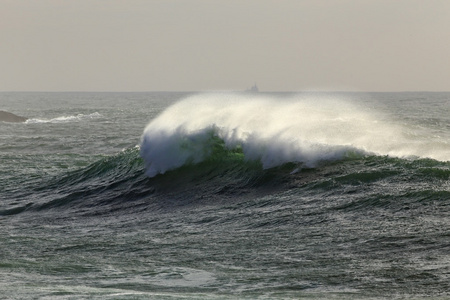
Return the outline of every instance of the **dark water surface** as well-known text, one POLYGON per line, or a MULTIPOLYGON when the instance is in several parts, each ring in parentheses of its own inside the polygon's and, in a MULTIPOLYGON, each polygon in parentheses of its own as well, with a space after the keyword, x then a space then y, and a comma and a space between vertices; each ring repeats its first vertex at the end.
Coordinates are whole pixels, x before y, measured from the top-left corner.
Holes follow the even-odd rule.
POLYGON ((0 294, 7 299, 328 299, 401 299, 450 299, 450 93, 359 93, 311 94, 167 93, 0 93, 0 109, 29 119, 23 123, 0 122, 0 294))

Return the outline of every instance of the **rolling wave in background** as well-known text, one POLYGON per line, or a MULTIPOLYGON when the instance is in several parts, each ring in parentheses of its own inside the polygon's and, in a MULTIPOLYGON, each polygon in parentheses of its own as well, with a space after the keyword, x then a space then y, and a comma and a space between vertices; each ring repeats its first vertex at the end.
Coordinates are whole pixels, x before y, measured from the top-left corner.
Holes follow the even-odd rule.
POLYGON ((57 118, 46 119, 32 118, 25 121, 25 123, 29 124, 48 123, 62 123, 77 122, 82 121, 88 119, 93 119, 100 118, 103 116, 97 112, 94 113, 88 114, 81 114, 65 116, 55 117, 57 118))

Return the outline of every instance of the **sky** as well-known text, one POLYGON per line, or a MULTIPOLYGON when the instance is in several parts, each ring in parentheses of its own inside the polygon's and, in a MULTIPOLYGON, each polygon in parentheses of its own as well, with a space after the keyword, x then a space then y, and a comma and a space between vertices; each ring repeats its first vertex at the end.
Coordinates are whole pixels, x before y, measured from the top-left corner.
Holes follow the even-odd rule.
POLYGON ((345 90, 352 91, 450 91, 450 0, 218 0, 0 0, 0 91, 188 91, 243 90, 257 83, 261 91, 345 90))

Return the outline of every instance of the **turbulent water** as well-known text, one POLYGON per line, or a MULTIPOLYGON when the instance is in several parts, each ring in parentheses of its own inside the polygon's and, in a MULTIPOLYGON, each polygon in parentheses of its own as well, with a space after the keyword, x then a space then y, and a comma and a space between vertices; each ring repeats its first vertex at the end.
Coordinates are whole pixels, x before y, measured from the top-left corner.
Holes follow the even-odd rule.
POLYGON ((7 299, 288 299, 306 298, 321 299, 450 298, 450 93, 0 93, 0 109, 28 119, 23 123, 0 122, 0 294, 7 299))

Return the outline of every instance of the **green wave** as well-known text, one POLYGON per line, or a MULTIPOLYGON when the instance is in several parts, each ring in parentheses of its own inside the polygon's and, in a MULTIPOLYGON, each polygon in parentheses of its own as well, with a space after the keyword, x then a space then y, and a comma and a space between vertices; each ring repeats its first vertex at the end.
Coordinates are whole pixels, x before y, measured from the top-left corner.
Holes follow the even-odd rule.
POLYGON ((300 164, 290 162, 271 169, 263 169, 261 162, 246 160, 240 147, 230 150, 221 139, 214 137, 211 141, 211 150, 206 159, 199 163, 189 163, 149 179, 145 174, 144 162, 140 156, 138 147, 126 150, 115 155, 103 157, 87 166, 60 174, 38 185, 29 192, 35 196, 26 204, 2 210, 0 215, 10 215, 33 211, 44 211, 58 209, 75 213, 95 214, 104 211, 131 209, 136 206, 149 207, 157 204, 160 208, 168 201, 183 203, 187 201, 223 201, 227 199, 235 201, 243 197, 253 197, 257 195, 270 195, 276 193, 297 193, 300 199, 313 195, 331 203, 336 202, 335 209, 354 209, 382 207, 391 205, 397 201, 401 203, 411 201, 429 201, 450 199, 450 164, 429 159, 403 159, 384 156, 353 156, 339 161, 325 162, 315 168, 305 168, 300 164), (349 202, 343 201, 351 195, 349 202))

